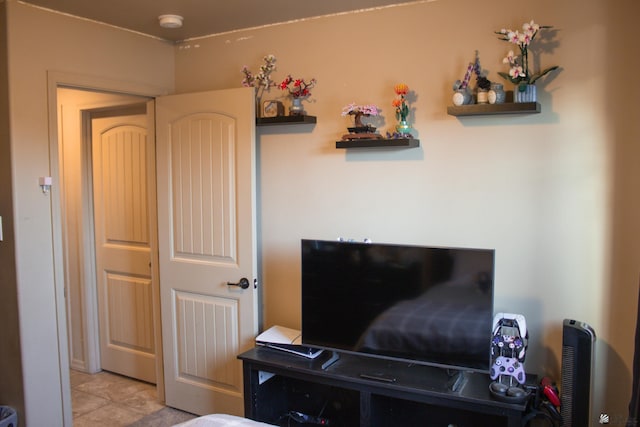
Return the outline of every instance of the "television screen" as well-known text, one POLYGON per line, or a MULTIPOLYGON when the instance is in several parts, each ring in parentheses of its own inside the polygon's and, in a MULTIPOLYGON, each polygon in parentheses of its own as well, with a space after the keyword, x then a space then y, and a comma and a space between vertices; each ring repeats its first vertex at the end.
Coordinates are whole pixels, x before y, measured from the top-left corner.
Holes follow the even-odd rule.
POLYGON ((302 341, 304 345, 329 349, 354 352, 460 369, 488 372, 490 361, 490 345, 493 311, 493 285, 494 251, 486 249, 449 248, 317 240, 302 240, 302 341))

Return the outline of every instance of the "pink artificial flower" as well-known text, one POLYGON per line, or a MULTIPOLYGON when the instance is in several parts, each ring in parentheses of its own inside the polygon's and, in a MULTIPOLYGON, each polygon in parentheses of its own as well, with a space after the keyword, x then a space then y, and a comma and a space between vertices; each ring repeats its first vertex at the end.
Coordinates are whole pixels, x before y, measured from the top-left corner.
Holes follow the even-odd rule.
POLYGON ((518 66, 513 66, 509 71, 509 75, 513 78, 521 77, 525 77, 526 76, 525 74, 522 66, 516 65, 518 66))
POLYGON ((510 50, 507 55, 503 60, 503 63, 514 64, 516 61, 517 57, 514 53, 513 50, 510 50))
POLYGON ((534 35, 539 29, 541 27, 532 20, 528 23, 524 23, 523 26, 523 30, 527 31, 531 31, 534 35))

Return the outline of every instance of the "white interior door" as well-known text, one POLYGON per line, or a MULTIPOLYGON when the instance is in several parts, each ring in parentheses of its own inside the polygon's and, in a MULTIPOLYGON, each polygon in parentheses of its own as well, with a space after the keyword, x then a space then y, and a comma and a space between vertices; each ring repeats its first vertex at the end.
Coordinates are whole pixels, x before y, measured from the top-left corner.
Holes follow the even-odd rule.
POLYGON ((101 368, 152 383, 156 382, 156 359, 154 332, 154 295, 150 243, 152 239, 150 225, 154 223, 155 207, 148 193, 148 178, 154 169, 152 147, 148 147, 147 132, 147 115, 135 115, 92 119, 92 142, 96 262, 100 335, 101 368))
POLYGON ((257 292, 253 283, 257 275, 255 217, 255 124, 253 87, 161 97, 156 100, 156 129, 160 276, 166 404, 197 414, 220 412, 243 415, 242 365, 235 356, 253 346, 258 327, 257 292), (238 282, 245 277, 251 285, 246 289, 227 284, 238 282))

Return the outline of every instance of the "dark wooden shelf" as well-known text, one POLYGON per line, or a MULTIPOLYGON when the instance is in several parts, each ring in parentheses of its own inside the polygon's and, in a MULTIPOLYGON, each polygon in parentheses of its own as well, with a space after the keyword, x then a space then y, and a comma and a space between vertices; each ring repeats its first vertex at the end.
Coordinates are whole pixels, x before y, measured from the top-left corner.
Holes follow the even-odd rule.
POLYGON ((364 139, 346 140, 336 141, 336 148, 372 148, 385 147, 408 148, 412 148, 419 147, 419 140, 410 138, 393 138, 389 139, 364 139))
POLYGON ((296 115, 292 116, 280 116, 272 117, 256 118, 256 125, 259 126, 286 125, 291 124, 315 124, 317 120, 315 116, 303 115, 296 115))
POLYGON ((541 113, 541 107, 539 103, 535 102, 530 103, 514 103, 492 104, 476 104, 457 106, 451 106, 447 108, 447 114, 454 116, 494 115, 503 114, 526 114, 541 113))

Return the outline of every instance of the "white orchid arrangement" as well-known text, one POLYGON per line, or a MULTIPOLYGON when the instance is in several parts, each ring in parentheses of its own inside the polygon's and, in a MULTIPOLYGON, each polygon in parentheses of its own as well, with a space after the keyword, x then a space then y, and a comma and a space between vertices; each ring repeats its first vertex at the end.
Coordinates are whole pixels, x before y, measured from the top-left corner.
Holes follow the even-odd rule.
POLYGON ((275 61, 276 63, 276 58, 272 53, 263 57, 264 63, 260 66, 258 74, 254 75, 245 64, 241 70, 244 75, 242 82, 243 87, 254 87, 256 92, 256 98, 260 98, 265 91, 269 91, 271 87, 275 87, 277 84, 271 79, 271 74, 276 68, 275 61))
POLYGON ((499 35, 499 39, 503 40, 516 45, 519 48, 521 56, 517 56, 511 49, 503 60, 503 63, 508 64, 510 68, 508 73, 502 72, 498 72, 499 75, 515 84, 535 84, 536 81, 550 72, 559 68, 558 66, 550 67, 536 74, 531 73, 529 66, 529 47, 540 30, 552 28, 551 26, 541 26, 532 21, 523 24, 522 31, 506 29, 494 32, 499 35))

